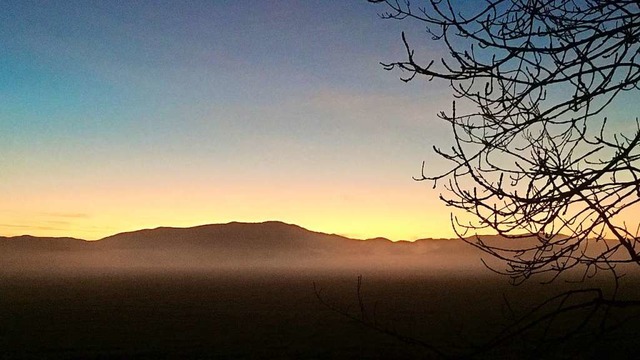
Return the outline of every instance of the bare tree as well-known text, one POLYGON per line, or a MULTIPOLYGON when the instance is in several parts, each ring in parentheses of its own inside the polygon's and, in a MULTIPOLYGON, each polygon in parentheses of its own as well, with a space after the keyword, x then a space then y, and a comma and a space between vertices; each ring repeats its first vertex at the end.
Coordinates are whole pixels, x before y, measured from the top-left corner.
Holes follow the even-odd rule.
POLYGON ((603 269, 613 271, 621 263, 640 265, 640 226, 620 220, 623 215, 632 211, 640 200, 640 128, 637 117, 607 120, 610 115, 631 116, 623 111, 611 112, 616 100, 626 93, 638 95, 640 76, 640 3, 636 0, 492 0, 468 2, 449 0, 425 0, 418 6, 406 0, 368 0, 374 3, 387 3, 382 18, 412 21, 425 25, 430 39, 444 43, 449 54, 440 59, 417 60, 410 41, 402 34, 407 56, 406 60, 382 64, 388 70, 402 70, 404 82, 421 78, 446 80, 456 99, 451 110, 438 115, 452 126, 453 146, 449 149, 434 148, 436 153, 453 164, 447 172, 432 175, 423 162, 421 181, 443 182, 447 191, 441 197, 446 204, 473 215, 476 220, 467 222, 451 217, 457 234, 492 256, 505 262, 507 266, 499 271, 507 274, 517 283, 537 274, 548 273, 554 278, 568 269, 577 268, 587 277, 603 269), (494 232, 511 241, 489 241, 473 234, 494 232), (613 121, 631 126, 631 130, 611 132, 613 121))
MULTIPOLYGON (((535 275, 547 275, 545 280, 551 281, 570 270, 577 270, 582 281, 604 270, 613 275, 613 285, 606 291, 600 287, 571 288, 524 312, 511 311, 511 320, 492 340, 461 352, 449 353, 429 342, 407 339, 366 316, 358 283, 359 316, 343 309, 336 311, 399 339, 422 346, 432 355, 444 358, 487 356, 515 339, 522 339, 527 356, 543 357, 547 348, 569 347, 571 351, 585 351, 585 347, 606 339, 638 318, 640 301, 619 296, 620 267, 640 265, 640 219, 629 225, 623 220, 640 208, 640 123, 630 109, 620 109, 621 99, 640 102, 640 2, 633 0, 424 0, 413 3, 408 0, 368 0, 373 3, 385 3, 381 18, 416 22, 425 27, 432 41, 443 43, 448 54, 438 59, 419 59, 410 40, 402 33, 407 59, 382 64, 385 69, 401 71, 404 82, 422 79, 448 82, 455 99, 451 109, 438 115, 452 127, 452 145, 450 149, 433 148, 437 154, 452 164, 446 172, 434 174, 423 162, 421 175, 415 180, 444 184, 445 192, 440 197, 446 204, 471 216, 472 222, 452 215, 452 225, 459 237, 491 255, 492 270, 508 275, 516 285, 535 275)), ((327 305, 317 289, 315 294, 327 305)))

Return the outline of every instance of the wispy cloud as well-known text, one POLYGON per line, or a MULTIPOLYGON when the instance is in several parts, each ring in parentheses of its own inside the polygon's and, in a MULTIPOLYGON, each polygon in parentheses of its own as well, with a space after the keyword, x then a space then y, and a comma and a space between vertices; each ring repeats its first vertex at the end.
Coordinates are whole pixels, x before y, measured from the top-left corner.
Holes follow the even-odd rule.
MULTIPOLYGON (((447 108, 445 93, 435 93, 426 101, 421 97, 413 96, 409 97, 399 94, 391 94, 343 89, 322 88, 316 91, 311 97, 311 108, 316 113, 329 112, 336 119, 342 121, 346 118, 353 122, 357 122, 366 127, 377 126, 390 126, 394 128, 400 126, 424 129, 425 125, 434 126, 433 121, 427 123, 427 119, 436 119, 436 115, 439 111, 447 108)), ((448 129, 443 122, 441 133, 448 129)))
POLYGON ((5 228, 21 229, 38 230, 57 231, 67 229, 64 227, 47 226, 41 225, 37 226, 31 225, 25 225, 5 224, 0 224, 0 228, 4 227, 5 228))
POLYGON ((89 218, 90 216, 89 214, 85 213, 69 213, 49 212, 43 212, 39 214, 43 216, 62 218, 89 218))

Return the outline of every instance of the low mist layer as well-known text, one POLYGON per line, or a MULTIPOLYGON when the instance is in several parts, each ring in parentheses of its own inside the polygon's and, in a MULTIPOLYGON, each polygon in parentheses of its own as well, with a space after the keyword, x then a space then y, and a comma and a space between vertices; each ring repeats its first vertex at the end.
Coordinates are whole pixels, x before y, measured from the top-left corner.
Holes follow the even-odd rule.
POLYGON ((119 234, 96 241, 87 241, 70 238, 38 238, 27 236, 0 239, 0 259, 3 264, 2 272, 49 271, 70 271, 148 269, 153 270, 218 270, 267 269, 375 269, 379 271, 398 269, 420 269, 430 271, 445 271, 453 269, 468 270, 482 267, 479 251, 460 240, 442 240, 426 239, 413 242, 395 242, 382 238, 366 240, 357 240, 335 235, 309 231, 298 226, 277 222, 259 223, 234 223, 202 226, 190 228, 160 228, 119 234))

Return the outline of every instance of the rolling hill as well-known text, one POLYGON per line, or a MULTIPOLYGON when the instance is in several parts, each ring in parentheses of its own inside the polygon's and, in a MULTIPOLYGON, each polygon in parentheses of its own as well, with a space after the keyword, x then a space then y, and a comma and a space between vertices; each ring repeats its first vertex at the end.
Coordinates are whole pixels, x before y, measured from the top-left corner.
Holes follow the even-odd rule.
POLYGON ((245 223, 235 222, 184 228, 163 227, 116 234, 97 241, 86 241, 72 238, 0 237, 0 259, 4 271, 35 271, 43 269, 59 270, 82 269, 224 269, 229 270, 247 268, 321 268, 325 269, 346 268, 421 268, 440 269, 473 267, 480 266, 480 253, 472 247, 459 240, 429 239, 394 242, 384 238, 358 240, 336 235, 310 231, 299 226, 275 221, 259 223, 245 223))

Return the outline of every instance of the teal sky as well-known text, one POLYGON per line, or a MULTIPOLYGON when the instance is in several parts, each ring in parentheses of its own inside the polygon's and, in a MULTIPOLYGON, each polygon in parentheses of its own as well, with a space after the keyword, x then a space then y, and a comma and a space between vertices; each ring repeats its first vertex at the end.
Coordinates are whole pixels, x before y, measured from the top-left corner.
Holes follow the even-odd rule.
POLYGON ((407 84, 398 80, 400 74, 384 71, 378 62, 404 58, 400 34, 403 29, 419 41, 429 41, 416 23, 379 20, 377 13, 383 9, 362 1, 9 1, 0 3, 0 96, 2 100, 0 110, 0 234, 71 235, 96 239, 116 232, 163 225, 182 226, 237 220, 244 221, 283 220, 318 230, 354 236, 386 236, 397 239, 448 235, 448 211, 437 202, 438 192, 410 178, 418 174, 422 160, 432 159, 431 146, 447 144, 448 131, 434 116, 451 102, 446 84, 417 81, 407 84))

